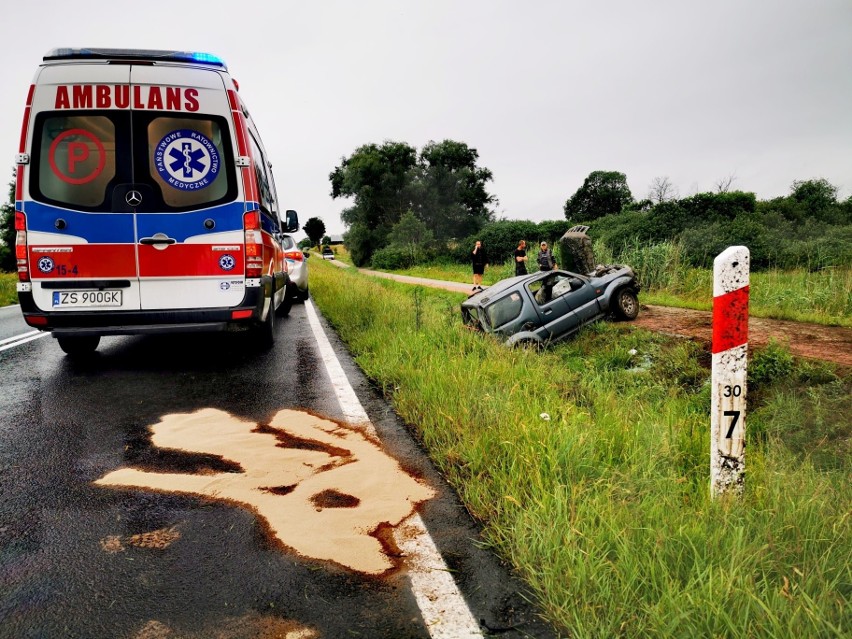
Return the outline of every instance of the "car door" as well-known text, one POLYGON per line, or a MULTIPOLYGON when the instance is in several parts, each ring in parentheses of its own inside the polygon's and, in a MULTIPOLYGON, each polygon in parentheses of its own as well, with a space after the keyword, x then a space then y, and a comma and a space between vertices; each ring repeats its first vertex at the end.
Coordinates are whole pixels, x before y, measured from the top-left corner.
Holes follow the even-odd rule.
POLYGON ((578 324, 578 319, 564 299, 564 289, 571 286, 567 283, 567 274, 556 271, 547 273, 527 284, 528 290, 535 304, 548 338, 555 339, 576 329, 578 324))
POLYGON ((576 274, 570 273, 560 286, 559 293, 574 314, 580 324, 584 324, 595 319, 600 316, 601 310, 598 293, 590 283, 588 279, 576 274))

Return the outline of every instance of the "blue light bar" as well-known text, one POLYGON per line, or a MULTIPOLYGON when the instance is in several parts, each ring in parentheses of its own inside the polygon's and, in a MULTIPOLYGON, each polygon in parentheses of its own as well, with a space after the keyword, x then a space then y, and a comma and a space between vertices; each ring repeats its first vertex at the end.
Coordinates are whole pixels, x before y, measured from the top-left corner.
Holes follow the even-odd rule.
POLYGON ((43 57, 44 61, 77 59, 135 61, 160 61, 187 62, 218 67, 227 70, 225 63, 222 59, 212 54, 203 52, 132 49, 90 48, 54 48, 43 57))

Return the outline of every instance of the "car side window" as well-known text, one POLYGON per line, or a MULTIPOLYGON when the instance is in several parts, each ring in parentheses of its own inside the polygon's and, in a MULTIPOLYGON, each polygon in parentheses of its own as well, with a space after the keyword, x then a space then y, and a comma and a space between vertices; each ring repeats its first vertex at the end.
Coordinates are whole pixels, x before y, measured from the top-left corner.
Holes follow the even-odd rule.
POLYGON ((560 274, 555 277, 555 282, 553 288, 553 297, 557 297, 565 294, 571 292, 575 287, 572 286, 572 278, 560 274))
POLYGON ((486 311, 489 323, 495 329, 512 320, 519 316, 523 306, 521 296, 518 292, 513 292, 508 295, 493 303, 487 307, 486 311))
POLYGON ((543 305, 582 286, 582 280, 563 273, 554 273, 533 282, 528 285, 530 291, 533 297, 539 305, 543 305))

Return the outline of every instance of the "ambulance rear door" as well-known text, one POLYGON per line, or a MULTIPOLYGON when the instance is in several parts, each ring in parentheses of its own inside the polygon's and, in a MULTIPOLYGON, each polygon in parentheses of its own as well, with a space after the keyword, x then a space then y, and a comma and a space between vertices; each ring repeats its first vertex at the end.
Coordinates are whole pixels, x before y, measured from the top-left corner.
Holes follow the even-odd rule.
POLYGON ((118 185, 132 182, 132 146, 130 112, 129 67, 96 62, 84 64, 52 64, 40 68, 33 94, 30 149, 32 157, 28 170, 22 208, 26 217, 29 272, 35 305, 45 312, 109 311, 138 310, 140 305, 137 269, 135 220, 132 209, 122 204, 125 193, 118 185))
POLYGON ((232 307, 241 303, 245 293, 245 268, 243 218, 245 208, 237 181, 233 146, 232 117, 223 76, 218 71, 199 67, 135 64, 130 67, 131 94, 135 97, 130 114, 134 141, 132 182, 121 187, 115 199, 135 215, 140 310, 193 309, 232 307))

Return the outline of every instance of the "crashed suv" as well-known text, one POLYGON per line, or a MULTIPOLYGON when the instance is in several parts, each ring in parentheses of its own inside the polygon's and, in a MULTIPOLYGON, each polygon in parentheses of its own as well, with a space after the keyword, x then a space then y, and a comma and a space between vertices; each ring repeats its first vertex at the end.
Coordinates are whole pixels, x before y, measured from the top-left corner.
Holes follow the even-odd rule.
POLYGON ((461 306, 464 323, 473 329, 495 334, 511 346, 521 344, 540 345, 557 341, 573 334, 583 326, 609 316, 627 320, 635 320, 639 311, 638 295, 640 285, 633 269, 625 265, 594 265, 588 261, 591 256, 590 242, 585 234, 586 227, 574 227, 560 241, 563 260, 588 271, 584 274, 563 270, 542 272, 505 279, 469 297, 461 306))

